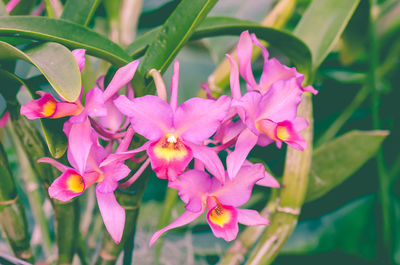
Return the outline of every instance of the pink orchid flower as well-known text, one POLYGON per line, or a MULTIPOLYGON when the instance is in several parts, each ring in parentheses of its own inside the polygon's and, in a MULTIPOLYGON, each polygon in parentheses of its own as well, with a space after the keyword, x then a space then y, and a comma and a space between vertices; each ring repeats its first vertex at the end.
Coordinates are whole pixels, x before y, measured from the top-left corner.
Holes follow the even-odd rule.
POLYGON ((6 111, 0 119, 0 128, 4 128, 7 124, 10 119, 10 115, 8 111, 6 111))
POLYGON ((314 94, 319 93, 311 86, 302 87, 302 83, 304 80, 304 75, 298 73, 294 67, 290 68, 280 63, 276 58, 268 59, 269 55, 268 51, 260 43, 254 33, 250 35, 248 31, 245 31, 241 33, 237 47, 237 53, 239 64, 240 75, 246 80, 248 91, 257 91, 262 94, 266 93, 273 83, 282 80, 288 80, 294 78, 298 87, 303 91, 310 92, 314 94), (253 46, 253 44, 261 48, 264 61, 263 71, 260 78, 259 83, 256 82, 252 72, 251 61, 253 46))
POLYGON ((257 211, 237 208, 247 202, 250 198, 253 187, 256 183, 271 187, 279 187, 279 183, 271 176, 266 174, 262 164, 251 165, 250 163, 241 167, 238 176, 232 180, 226 173, 225 178, 225 183, 223 184, 216 178, 211 178, 208 174, 201 170, 191 170, 184 173, 175 181, 169 183, 169 187, 177 189, 180 197, 186 205, 186 211, 172 223, 154 234, 149 242, 150 246, 165 232, 171 229, 188 224, 196 219, 208 209, 207 214, 207 221, 212 231, 216 237, 230 241, 236 238, 238 231, 238 223, 251 226, 260 225, 269 225, 268 220, 261 216, 257 211))
MULTIPOLYGON (((49 197, 63 201, 67 201, 83 193, 92 184, 97 183, 96 190, 96 196, 99 208, 105 225, 113 240, 117 243, 121 242, 125 221, 125 210, 120 206, 115 197, 114 192, 118 185, 118 181, 128 176, 130 169, 122 163, 116 163, 102 166, 101 163, 109 153, 97 141, 97 136, 88 121, 77 125, 84 127, 78 132, 84 132, 86 129, 86 134, 82 134, 80 140, 74 144, 70 142, 70 146, 80 146, 82 152, 77 154, 72 154, 68 149, 68 160, 72 167, 68 167, 50 158, 45 157, 38 160, 38 162, 48 163, 54 166, 62 172, 61 176, 54 181, 49 188, 49 197)), ((76 136, 71 139, 78 139, 76 136)))
MULTIPOLYGON (((42 91, 37 92, 41 97, 41 98, 34 100, 29 101, 29 102, 22 106, 20 111, 21 115, 25 115, 28 119, 47 118, 59 118, 69 116, 79 115, 84 109, 80 101, 80 97, 74 102, 69 102, 64 100, 60 101, 56 99, 50 94, 42 91)), ((77 62, 77 63, 81 72, 85 63, 85 54, 86 50, 82 49, 77 49, 72 51, 72 55, 73 54, 77 62)))
MULTIPOLYGON (((152 168, 157 174, 158 178, 167 178, 172 181, 185 170, 190 161, 194 158, 201 160, 209 171, 223 182, 224 178, 224 171, 223 166, 216 153, 210 148, 204 145, 204 141, 214 134, 221 122, 225 117, 230 105, 230 99, 224 95, 217 100, 212 100, 197 98, 193 98, 186 101, 178 107, 177 101, 178 91, 179 63, 175 61, 174 68, 174 72, 171 84, 171 99, 169 104, 157 96, 148 95, 130 100, 125 96, 118 97, 114 102, 118 109, 124 114, 130 118, 131 124, 134 130, 149 140, 143 148, 147 149, 147 153, 150 159, 152 168)), ((139 150, 135 150, 130 153, 134 154, 139 150)))

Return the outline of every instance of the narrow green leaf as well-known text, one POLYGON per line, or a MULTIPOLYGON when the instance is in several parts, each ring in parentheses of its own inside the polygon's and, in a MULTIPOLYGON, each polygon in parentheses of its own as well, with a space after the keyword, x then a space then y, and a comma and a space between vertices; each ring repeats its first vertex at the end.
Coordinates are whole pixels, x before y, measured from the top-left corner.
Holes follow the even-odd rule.
POLYGON ((226 17, 209 17, 197 29, 191 38, 194 40, 206 37, 209 37, 225 35, 238 35, 243 31, 248 30, 252 33, 256 34, 258 38, 267 41, 272 46, 277 48, 291 59, 297 68, 298 71, 306 75, 309 73, 311 66, 311 53, 306 44, 300 39, 288 32, 258 25, 253 22, 246 21, 234 18, 226 17))
POLYGON ((0 36, 19 36, 44 41, 52 41, 60 43, 70 48, 82 48, 87 50, 88 54, 104 59, 119 67, 129 63, 131 60, 130 56, 119 46, 105 37, 87 28, 71 22, 43 17, 13 16, 11 17, 0 17, 0 36))
MULTIPOLYGON (((256 34, 258 38, 266 41, 278 49, 292 60, 299 72, 307 75, 311 69, 311 53, 306 44, 301 40, 288 32, 258 25, 253 22, 230 17, 207 17, 194 32, 190 39, 191 40, 196 40, 204 38, 214 37, 226 35, 239 35, 242 31, 247 30, 256 34)), ((158 29, 158 28, 150 31, 141 36, 128 46, 126 50, 135 59, 141 56, 148 47, 158 29)))
POLYGON ((0 17, 4 16, 8 16, 8 13, 5 7, 5 5, 1 0, 0 2, 0 17))
POLYGON ((311 51, 312 57, 312 66, 314 70, 321 64, 331 50, 342 33, 355 10, 360 0, 314 0, 309 6, 294 31, 294 34, 304 41, 307 44, 311 51))
POLYGON ((38 1, 34 0, 20 0, 20 1, 10 13, 12 16, 19 15, 29 15, 32 10, 33 9, 35 4, 38 1))
POLYGON ((64 7, 63 12, 61 16, 61 20, 62 19, 68 20, 84 26, 87 26, 94 13, 98 6, 100 2, 100 0, 90 0, 86 1, 78 0, 68 0, 64 7))
POLYGON ((178 6, 159 30, 154 39, 150 44, 145 54, 140 68, 140 72, 145 75, 147 71, 153 68, 157 69, 163 73, 183 46, 189 39, 198 25, 202 22, 208 13, 218 0, 182 0, 178 6))
POLYGON ((46 43, 38 46, 26 52, 26 53, 4 42, 0 42, 0 59, 21 59, 31 63, 37 67, 39 71, 43 74, 60 96, 69 101, 75 101, 79 96, 81 88, 81 81, 79 69, 76 60, 70 51, 62 45, 55 43, 46 43))
POLYGON ((300 221, 290 238, 283 248, 281 254, 307 254, 322 253, 330 251, 342 251, 346 253, 360 256, 364 258, 372 259, 376 260, 376 227, 374 223, 375 213, 374 207, 376 203, 376 195, 367 195, 350 202, 338 209, 334 211, 317 218, 300 221))
POLYGON ((388 135, 388 131, 352 131, 331 141, 314 150, 306 201, 309 202, 319 198, 343 182, 354 173, 366 162, 373 157, 381 145, 383 141, 388 135))

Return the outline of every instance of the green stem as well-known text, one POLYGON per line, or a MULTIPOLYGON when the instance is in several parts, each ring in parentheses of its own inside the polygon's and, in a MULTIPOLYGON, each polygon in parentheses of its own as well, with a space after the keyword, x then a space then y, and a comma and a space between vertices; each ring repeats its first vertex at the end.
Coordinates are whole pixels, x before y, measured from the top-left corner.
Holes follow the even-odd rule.
POLYGON ((40 190, 37 179, 21 146, 21 145, 11 127, 7 125, 6 129, 7 135, 11 141, 12 145, 15 149, 18 159, 18 163, 20 174, 24 180, 25 188, 29 201, 29 203, 32 209, 35 220, 35 222, 39 225, 41 233, 43 245, 44 252, 46 257, 52 257, 52 243, 50 235, 49 225, 45 214, 43 208, 43 203, 44 199, 40 190))
POLYGON ((44 0, 45 7, 47 14, 48 17, 51 18, 55 18, 55 16, 53 8, 51 1, 52 0, 44 0))
POLYGON ((0 218, 0 222, 9 244, 15 255, 19 258, 32 262, 34 261, 30 247, 30 237, 28 233, 28 224, 24 208, 18 196, 16 185, 2 144, 0 144, 0 218))
MULTIPOLYGON (((387 259, 392 251, 393 240, 392 219, 390 193, 391 182, 386 171, 384 159, 383 147, 381 147, 377 154, 378 181, 379 181, 378 195, 382 217, 382 222, 383 226, 382 230, 383 252, 383 258, 387 259)), ((381 129, 380 116, 379 118, 380 98, 377 84, 378 78, 378 73, 377 69, 378 61, 378 42, 376 36, 376 32, 377 10, 378 6, 375 0, 370 0, 370 7, 369 50, 369 70, 370 70, 368 83, 372 96, 372 102, 371 106, 372 116, 372 121, 374 129, 381 129)))
POLYGON ((360 90, 356 95, 353 100, 339 116, 316 142, 316 147, 317 147, 329 141, 334 138, 339 131, 343 126, 360 106, 363 103, 370 93, 370 88, 367 86, 363 86, 360 90))
MULTIPOLYGON (((171 216, 172 210, 177 200, 178 196, 177 191, 174 189, 167 189, 165 200, 162 213, 160 217, 158 225, 157 230, 161 229, 167 225, 169 221, 171 216)), ((164 240, 164 237, 160 237, 155 245, 154 254, 154 264, 158 265, 159 264, 162 253, 162 249, 164 240)))
POLYGON ((309 127, 302 132, 304 138, 309 144, 305 151, 301 152, 289 147, 287 151, 283 178, 283 182, 280 194, 279 203, 277 207, 277 211, 273 216, 271 220, 270 226, 266 229, 259 242, 250 256, 247 265, 270 264, 278 254, 282 246, 288 239, 297 223, 299 213, 304 202, 307 189, 309 172, 310 171, 312 156, 313 120, 311 94, 307 93, 303 95, 303 100, 299 107, 299 111, 298 115, 307 119, 309 123, 309 127))
MULTIPOLYGON (((248 226, 230 246, 218 264, 221 265, 238 265, 242 263, 244 259, 250 248, 254 246, 255 242, 257 241, 264 231, 266 227, 260 226, 248 226)), ((265 208, 261 211, 260 215, 268 219, 269 219, 276 210, 276 206, 278 191, 277 189, 274 189, 270 199, 265 208)))

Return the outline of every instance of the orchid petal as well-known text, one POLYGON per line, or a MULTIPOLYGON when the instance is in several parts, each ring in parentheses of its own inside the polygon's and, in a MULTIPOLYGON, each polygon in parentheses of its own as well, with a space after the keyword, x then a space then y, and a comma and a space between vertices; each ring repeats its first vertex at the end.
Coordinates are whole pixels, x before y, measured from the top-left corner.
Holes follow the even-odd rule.
POLYGON ((68 167, 53 159, 48 157, 44 157, 37 160, 38 163, 46 163, 50 164, 56 168, 60 171, 63 172, 71 168, 69 167, 68 167))
POLYGON ((91 136, 91 132, 92 128, 88 119, 82 123, 72 124, 68 137, 69 146, 68 151, 71 155, 76 164, 78 170, 81 175, 85 172, 86 166, 87 161, 91 147, 93 144, 91 136))
POLYGON ((125 223, 125 212, 124 208, 120 206, 115 197, 114 193, 110 192, 111 193, 103 193, 96 189, 96 195, 99 208, 102 217, 106 228, 109 233, 115 242, 115 243, 119 244, 121 240, 123 234, 125 223))
POLYGON ((285 120, 292 120, 296 117, 297 113, 297 108, 302 99, 301 100, 302 90, 298 86, 295 79, 293 78, 291 79, 278 81, 271 85, 271 87, 262 97, 259 104, 263 108, 260 112, 259 119, 269 119, 275 122, 279 122, 285 120))
POLYGON ((224 167, 216 152, 211 148, 206 146, 192 144, 188 144, 188 145, 191 149, 195 158, 198 159, 203 162, 207 170, 214 176, 222 183, 224 183, 225 179, 225 172, 224 167))
POLYGON ((237 53, 239 64, 239 71, 242 76, 252 88, 252 89, 256 89, 258 85, 257 84, 255 80, 252 72, 251 63, 253 44, 252 40, 248 31, 245 31, 241 33, 237 47, 237 53))
POLYGON ((242 205, 247 202, 250 198, 253 187, 256 183, 264 177, 265 171, 263 164, 255 164, 253 165, 246 165, 241 167, 237 175, 234 179, 227 179, 224 185, 214 180, 212 188, 213 192, 210 192, 210 196, 214 196, 217 197, 221 204, 229 205, 237 207, 242 205))
POLYGON ((121 162, 132 157, 138 153, 146 150, 151 143, 152 142, 146 142, 145 144, 138 148, 133 150, 123 152, 119 152, 112 154, 109 155, 105 160, 101 162, 100 167, 102 167, 115 163, 121 162))
POLYGON ((86 186, 82 177, 82 176, 72 169, 68 169, 63 172, 60 176, 53 181, 48 190, 50 198, 53 198, 64 202, 68 201, 77 196, 83 193, 86 188, 86 186))
POLYGON ((131 118, 131 124, 134 130, 148 139, 153 141, 161 138, 173 125, 173 115, 171 107, 163 100, 155 96, 149 95, 142 97, 129 100, 126 96, 122 95, 117 98, 114 102, 115 106, 124 114, 131 118))
POLYGON ((186 204, 185 209, 192 212, 197 212, 202 211, 203 206, 203 201, 205 197, 209 191, 211 186, 211 180, 209 175, 203 171, 197 170, 189 170, 180 176, 176 181, 170 182, 168 186, 178 190, 178 194, 182 200, 186 204))
POLYGON ((7 124, 10 118, 10 115, 8 111, 6 111, 0 119, 0 128, 4 128, 7 124))
POLYGON ((225 118, 230 106, 230 99, 225 96, 221 96, 217 101, 198 98, 192 98, 180 105, 175 114, 174 120, 174 124, 177 132, 185 141, 189 141, 195 143, 201 143, 214 134, 220 125, 222 120, 225 118))
POLYGON ((162 229, 153 234, 153 235, 150 240, 149 246, 151 247, 158 238, 165 232, 171 229, 178 227, 183 226, 193 221, 199 217, 204 211, 204 209, 200 210, 202 211, 197 212, 185 211, 183 214, 170 224, 162 229))
MULTIPOLYGON (((231 241, 236 238, 236 237, 238 233, 238 223, 237 219, 238 215, 237 211, 234 207, 222 205, 218 205, 208 211, 207 216, 207 220, 214 235, 218 238, 222 238, 227 241, 231 241), (214 223, 213 220, 212 214, 215 208, 216 208, 218 207, 220 208, 219 213, 223 209, 224 214, 228 216, 223 219, 224 222, 222 226, 221 227, 218 223, 214 223)), ((217 213, 218 218, 219 217, 217 213)))
POLYGON ((280 186, 279 182, 268 172, 264 170, 264 177, 256 182, 257 185, 264 186, 268 187, 279 188, 280 186))
POLYGON ((234 179, 247 157, 247 156, 251 150, 256 144, 258 140, 258 136, 254 134, 249 129, 245 129, 239 136, 236 143, 234 151, 228 155, 226 160, 227 162, 227 168, 228 174, 230 179, 234 179))
POLYGON ((258 212, 254 210, 244 209, 237 209, 238 213, 238 222, 245 225, 249 226, 268 225, 269 225, 269 221, 265 218, 261 216, 258 212))
POLYGON ((21 115, 25 115, 28 119, 32 119, 48 117, 52 117, 56 110, 56 103, 58 102, 51 94, 43 92, 44 93, 40 93, 41 97, 41 98, 34 100, 32 100, 21 106, 20 113, 21 115))
POLYGON ((237 63, 233 57, 228 54, 226 54, 226 58, 227 57, 229 61, 231 66, 230 71, 230 85, 232 97, 237 99, 241 97, 240 85, 239 80, 239 72, 237 63))
POLYGON ((258 117, 258 113, 260 108, 260 106, 265 107, 259 104, 262 99, 262 96, 257 92, 249 92, 244 95, 244 96, 237 100, 238 99, 233 99, 232 102, 232 108, 236 109, 237 112, 242 121, 246 124, 247 128, 251 130, 254 134, 258 135, 258 131, 255 125, 255 123, 258 117))
POLYGON ((76 60, 80 71, 82 71, 82 70, 85 65, 85 54, 86 50, 84 49, 76 49, 72 51, 72 53, 74 56, 76 60))
POLYGON ((6 8, 7 13, 10 13, 20 1, 21 0, 11 0, 7 3, 6 8))
POLYGON ((124 86, 130 81, 131 81, 135 73, 139 63, 138 59, 118 69, 114 76, 105 90, 103 96, 104 96, 104 100, 105 102, 109 99, 115 94, 124 86))
POLYGON ((87 116, 88 115, 92 117, 105 116, 107 115, 107 110, 104 104, 103 93, 100 88, 96 87, 93 88, 86 93, 85 100, 85 108, 87 112, 87 116))

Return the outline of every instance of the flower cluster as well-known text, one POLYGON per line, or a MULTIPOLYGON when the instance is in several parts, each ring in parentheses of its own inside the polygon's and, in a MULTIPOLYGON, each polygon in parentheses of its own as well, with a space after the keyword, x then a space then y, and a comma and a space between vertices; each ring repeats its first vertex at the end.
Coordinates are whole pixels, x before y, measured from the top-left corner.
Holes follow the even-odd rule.
MULTIPOLYGON (((206 85, 203 86, 210 96, 206 99, 192 98, 178 105, 179 62, 175 61, 170 90, 170 99, 168 103, 164 84, 158 72, 153 70, 158 96, 148 95, 136 98, 130 83, 140 62, 134 61, 118 70, 109 84, 104 89, 104 78, 98 79, 97 86, 86 93, 84 106, 80 98, 75 102, 60 100, 45 92, 39 92, 40 98, 29 102, 21 108, 21 113, 30 119, 70 117, 64 125, 64 131, 68 138, 68 159, 70 166, 66 166, 50 158, 41 158, 39 162, 50 163, 63 173, 49 187, 49 196, 62 201, 67 201, 81 194, 92 184, 96 184, 96 197, 106 228, 116 243, 120 243, 125 223, 125 212, 116 199, 114 193, 117 188, 130 186, 150 163, 158 178, 168 179, 170 188, 176 189, 185 206, 185 212, 169 225, 155 233, 150 241, 150 246, 167 230, 187 224, 206 212, 207 221, 215 236, 230 241, 237 237, 239 223, 246 225, 267 225, 269 221, 254 210, 238 208, 248 201, 255 185, 279 188, 279 183, 267 172, 262 164, 254 164, 246 160, 249 153, 255 145, 266 146, 274 142, 280 148, 283 142, 299 150, 304 150, 307 144, 298 132, 307 127, 307 120, 297 116, 297 109, 304 91, 317 93, 312 87, 302 87, 304 76, 298 73, 295 68, 288 68, 269 56, 265 48, 261 46, 256 37, 246 31, 241 34, 237 48, 238 62, 227 54, 231 65, 230 84, 232 97, 224 96, 213 98, 206 85), (258 84, 253 75, 251 65, 252 48, 255 44, 263 50, 264 68, 258 84), (143 165, 124 183, 118 182, 129 175, 130 169, 124 164, 127 158, 143 165), (133 150, 128 150, 135 132, 148 140, 143 145, 133 150), (246 83, 247 92, 242 96, 239 80, 240 75, 246 83), (226 170, 219 157, 219 152, 227 152, 226 170), (125 96, 117 93, 123 86, 127 86, 125 96), (193 169, 188 166, 193 159, 193 169)), ((84 50, 74 50, 73 53, 81 70, 85 63, 84 50)))

